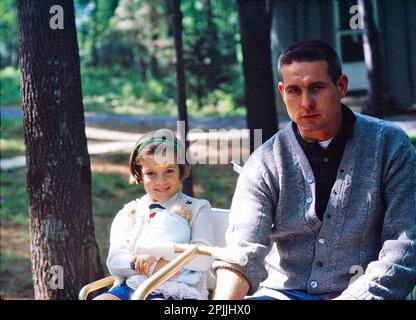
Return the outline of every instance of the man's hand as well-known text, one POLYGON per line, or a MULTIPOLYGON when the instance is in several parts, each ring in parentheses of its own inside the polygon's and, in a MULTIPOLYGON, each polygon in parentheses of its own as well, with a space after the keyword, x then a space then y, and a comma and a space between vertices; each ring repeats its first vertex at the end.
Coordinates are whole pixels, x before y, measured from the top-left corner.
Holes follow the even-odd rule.
POLYGON ((149 271, 151 267, 156 261, 156 257, 146 254, 141 254, 139 255, 134 255, 131 261, 131 263, 135 265, 135 271, 139 274, 149 276, 153 273, 149 271))
POLYGON ((213 298, 215 300, 241 300, 245 297, 249 290, 250 286, 247 280, 242 274, 237 271, 227 268, 220 268, 216 270, 217 276, 216 287, 213 298))

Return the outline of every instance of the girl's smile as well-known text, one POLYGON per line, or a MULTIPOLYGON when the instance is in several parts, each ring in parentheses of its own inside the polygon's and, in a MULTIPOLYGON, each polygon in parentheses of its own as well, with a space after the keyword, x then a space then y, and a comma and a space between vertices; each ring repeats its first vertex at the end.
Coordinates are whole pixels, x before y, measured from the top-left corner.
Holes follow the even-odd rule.
POLYGON ((142 179, 145 190, 152 200, 157 201, 162 203, 165 202, 179 191, 181 182, 179 172, 179 166, 176 164, 158 164, 152 156, 146 156, 141 159, 142 175, 142 179))

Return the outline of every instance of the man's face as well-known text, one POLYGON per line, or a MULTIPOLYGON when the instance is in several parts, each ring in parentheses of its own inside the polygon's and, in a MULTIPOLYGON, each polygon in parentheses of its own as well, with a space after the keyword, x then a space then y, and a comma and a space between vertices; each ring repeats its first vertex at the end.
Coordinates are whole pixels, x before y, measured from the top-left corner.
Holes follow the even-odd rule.
POLYGON ((336 84, 333 83, 327 69, 327 62, 323 60, 309 62, 294 62, 289 65, 283 65, 280 71, 283 79, 278 86, 280 92, 286 105, 289 116, 297 125, 300 133, 305 139, 323 141, 334 137, 340 128, 342 119, 341 104, 340 99, 345 96, 348 84, 348 80, 345 75, 341 75, 338 79, 336 84))

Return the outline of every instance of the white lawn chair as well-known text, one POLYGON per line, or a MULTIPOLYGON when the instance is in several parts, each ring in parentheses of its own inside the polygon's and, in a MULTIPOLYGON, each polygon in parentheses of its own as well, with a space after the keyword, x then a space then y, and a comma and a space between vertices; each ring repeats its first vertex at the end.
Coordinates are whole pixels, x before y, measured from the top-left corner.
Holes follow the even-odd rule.
MULTIPOLYGON (((174 245, 166 247, 150 248, 142 248, 144 253, 148 250, 148 253, 158 251, 162 256, 164 252, 183 252, 153 275, 146 280, 136 291, 131 300, 144 300, 151 291, 163 282, 167 280, 188 263, 198 254, 209 255, 227 261, 244 265, 247 261, 247 257, 242 253, 238 252, 238 249, 234 248, 231 250, 225 249, 225 233, 228 226, 228 221, 229 209, 224 209, 212 208, 212 215, 213 219, 215 247, 207 247, 191 245, 174 245)), ((99 289, 112 285, 117 278, 114 276, 109 276, 86 285, 80 290, 79 297, 80 300, 86 300, 90 293, 99 289)), ((208 278, 208 289, 213 290, 215 286, 215 280, 210 272, 208 278)))

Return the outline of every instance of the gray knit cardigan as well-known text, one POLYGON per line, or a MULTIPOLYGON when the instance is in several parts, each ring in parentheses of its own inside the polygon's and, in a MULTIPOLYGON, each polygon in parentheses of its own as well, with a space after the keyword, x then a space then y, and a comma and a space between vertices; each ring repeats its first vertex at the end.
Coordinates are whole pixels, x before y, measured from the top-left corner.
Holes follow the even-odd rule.
POLYGON ((323 219, 319 220, 315 212, 315 178, 307 159, 296 138, 290 123, 255 151, 246 163, 238 181, 232 203, 227 240, 228 245, 246 248, 250 261, 244 268, 219 261, 214 262, 213 268, 228 267, 241 271, 250 283, 250 295, 260 287, 303 290, 312 294, 332 292, 344 292, 358 299, 392 299, 405 297, 416 283, 416 155, 408 137, 401 129, 378 119, 358 114, 352 138, 347 142, 323 219))

